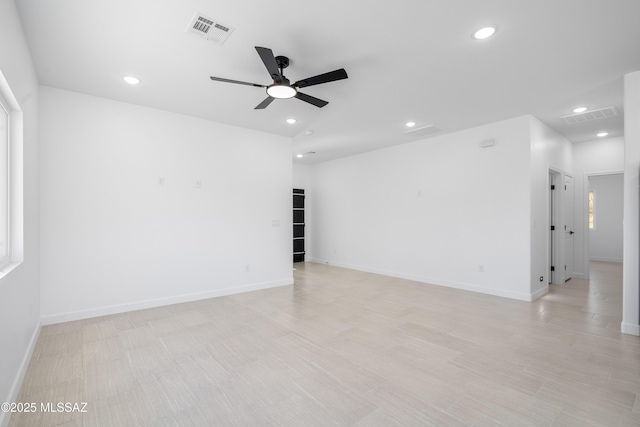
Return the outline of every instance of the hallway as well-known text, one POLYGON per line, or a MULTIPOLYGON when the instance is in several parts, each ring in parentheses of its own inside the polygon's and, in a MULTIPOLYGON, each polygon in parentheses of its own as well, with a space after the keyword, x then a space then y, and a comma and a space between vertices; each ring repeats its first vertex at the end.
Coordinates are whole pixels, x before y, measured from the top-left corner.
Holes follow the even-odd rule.
POLYGON ((607 332, 600 329, 612 329, 615 333, 619 333, 622 320, 622 264, 596 261, 590 261, 590 280, 572 279, 562 285, 551 285, 549 294, 536 301, 544 310, 558 318, 551 322, 556 323, 562 322, 564 326, 568 326, 561 319, 576 321, 584 320, 583 325, 579 322, 571 322, 571 328, 601 335, 607 335, 607 332), (556 304, 560 304, 556 310, 556 304))

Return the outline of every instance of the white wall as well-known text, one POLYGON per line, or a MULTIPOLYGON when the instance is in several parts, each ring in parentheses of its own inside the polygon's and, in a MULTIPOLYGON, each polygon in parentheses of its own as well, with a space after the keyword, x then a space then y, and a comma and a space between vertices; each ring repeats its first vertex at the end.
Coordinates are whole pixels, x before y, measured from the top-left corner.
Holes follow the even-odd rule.
POLYGON ((625 149, 624 174, 624 197, 623 280, 623 319, 621 327, 622 332, 640 336, 640 271, 639 267, 640 253, 640 71, 625 75, 624 80, 625 149))
MULTIPOLYGON (((15 401, 34 346, 40 329, 39 246, 38 174, 38 88, 36 76, 14 2, 3 0, 0 4, 0 70, 7 81, 23 113, 23 211, 24 245, 24 262, 0 280, 0 402, 15 401)), ((0 426, 8 425, 9 414, 0 411, 0 426)))
POLYGON ((621 263, 623 255, 623 174, 589 176, 589 191, 593 190, 595 194, 595 210, 594 214, 595 228, 589 230, 589 260, 621 263))
POLYGON ((550 189, 549 176, 549 170, 552 169, 562 175, 567 174, 572 175, 572 152, 571 143, 565 138, 534 117, 531 117, 531 131, 530 135, 531 153, 531 221, 530 225, 531 231, 531 292, 535 299, 548 291, 549 275, 549 233, 550 227, 549 208, 549 193, 550 189))
POLYGON ((584 237, 588 234, 588 185, 586 181, 590 176, 623 172, 624 168, 625 150, 624 146, 625 142, 624 137, 615 137, 588 141, 573 144, 574 193, 574 228, 576 232, 574 236, 574 277, 588 279, 589 239, 584 237))
POLYGON ((293 167, 292 172, 293 178, 292 182, 293 188, 307 189, 310 188, 312 180, 311 175, 311 167, 312 166, 298 163, 293 163, 293 167))
POLYGON ((292 283, 291 254, 291 196, 292 168, 290 139, 153 109, 103 99, 47 87, 41 87, 41 111, 42 313, 45 324, 292 283), (157 185, 161 176, 165 186, 157 185), (196 181, 201 181, 201 188, 196 188, 196 181))
POLYGON ((312 166, 314 204, 312 229, 314 237, 311 252, 315 261, 442 285, 525 300, 531 299, 530 248, 530 137, 531 117, 525 116, 509 120, 319 164, 312 166), (488 138, 494 138, 497 144, 490 148, 480 148, 479 142, 488 138))

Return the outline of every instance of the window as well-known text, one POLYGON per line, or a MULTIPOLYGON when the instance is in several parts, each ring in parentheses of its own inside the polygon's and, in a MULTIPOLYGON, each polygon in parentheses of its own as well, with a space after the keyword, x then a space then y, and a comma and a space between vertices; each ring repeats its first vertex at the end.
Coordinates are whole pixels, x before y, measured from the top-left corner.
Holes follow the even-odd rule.
POLYGON ((589 229, 595 229, 595 193, 594 189, 589 191, 588 210, 588 219, 589 229))
POLYGON ((11 263, 10 242, 10 194, 9 190, 10 186, 10 151, 10 110, 6 101, 0 95, 0 269, 11 263))
POLYGON ((0 69, 0 278, 5 276, 22 263, 24 258, 23 207, 23 113, 3 74, 0 69))

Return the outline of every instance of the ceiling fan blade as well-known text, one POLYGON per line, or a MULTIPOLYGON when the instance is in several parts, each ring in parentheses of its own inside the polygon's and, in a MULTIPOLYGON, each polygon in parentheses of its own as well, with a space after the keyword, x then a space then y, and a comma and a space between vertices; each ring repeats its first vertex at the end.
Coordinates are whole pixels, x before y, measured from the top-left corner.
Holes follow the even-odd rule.
POLYGON ((294 85, 300 88, 306 87, 319 84, 326 83, 339 80, 349 78, 344 68, 336 70, 298 81, 294 85))
POLYGON ((294 96, 297 98, 301 100, 321 108, 327 105, 328 103, 329 102, 314 97, 300 92, 296 92, 298 93, 294 96))
POLYGON ((275 98, 269 96, 264 100, 257 106, 253 109, 263 109, 267 107, 275 98))
POLYGON ((269 73, 274 82, 278 83, 282 83, 283 79, 276 61, 273 53, 271 49, 262 47, 256 47, 255 48, 263 62, 269 73))
POLYGON ((266 86, 258 84, 240 81, 222 78, 211 76, 210 77, 211 80, 224 82, 238 84, 264 88, 268 86, 266 86))

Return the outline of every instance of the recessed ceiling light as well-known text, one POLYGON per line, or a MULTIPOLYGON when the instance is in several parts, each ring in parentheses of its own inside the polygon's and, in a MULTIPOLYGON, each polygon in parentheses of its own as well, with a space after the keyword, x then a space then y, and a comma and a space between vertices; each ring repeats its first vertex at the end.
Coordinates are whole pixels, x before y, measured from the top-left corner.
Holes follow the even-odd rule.
POLYGON ((597 133, 597 136, 601 138, 604 137, 606 137, 608 134, 608 132, 601 132, 597 133))
POLYGON ((123 80, 129 84, 134 85, 136 85, 140 83, 140 81, 138 78, 131 76, 127 76, 123 77, 123 80))
POLYGON ((405 126, 408 127, 413 127, 417 124, 415 123, 417 122, 409 121, 405 123, 405 126))
POLYGON ((289 124, 294 124, 296 123, 296 119, 292 118, 290 118, 285 121, 289 124))
POLYGON ((485 27, 478 30, 473 34, 473 38, 479 40, 485 39, 495 34, 497 30, 497 28, 492 26, 487 26, 489 27, 485 27))
POLYGON ((587 109, 587 107, 578 107, 571 110, 575 113, 581 113, 586 111, 587 109))
POLYGON ((303 156, 303 154, 297 154, 296 157, 298 158, 302 158, 303 156))

